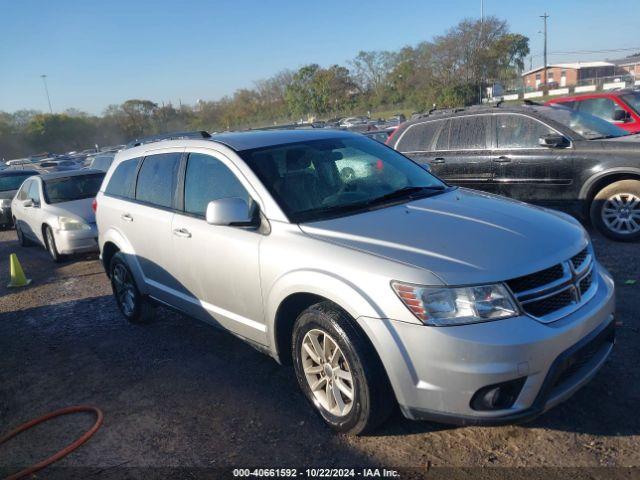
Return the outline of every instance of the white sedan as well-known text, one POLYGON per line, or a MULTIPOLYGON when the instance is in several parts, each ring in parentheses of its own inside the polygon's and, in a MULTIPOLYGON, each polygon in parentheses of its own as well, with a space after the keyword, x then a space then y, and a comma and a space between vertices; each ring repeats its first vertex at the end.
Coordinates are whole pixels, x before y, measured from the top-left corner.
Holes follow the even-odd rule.
POLYGON ((19 243, 24 246, 34 243, 44 246, 54 261, 61 261, 64 255, 98 250, 97 238, 98 234, 92 204, 104 177, 104 172, 93 170, 79 170, 44 174, 26 179, 12 201, 11 207, 19 243))

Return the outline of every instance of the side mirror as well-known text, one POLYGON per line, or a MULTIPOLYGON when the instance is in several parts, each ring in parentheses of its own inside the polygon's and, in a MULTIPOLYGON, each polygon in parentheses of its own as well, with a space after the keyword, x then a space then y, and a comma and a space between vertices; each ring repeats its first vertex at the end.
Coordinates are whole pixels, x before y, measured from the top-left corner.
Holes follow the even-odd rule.
POLYGON ((31 199, 26 199, 22 201, 22 206, 26 208, 31 208, 35 206, 35 204, 33 200, 31 199))
POLYGON ((539 145, 550 148, 564 148, 569 146, 570 142, 567 138, 562 135, 558 134, 547 134, 549 135, 544 135, 539 138, 539 145))
POLYGON ((612 116, 612 120, 616 122, 627 122, 630 118, 630 116, 628 112, 624 110, 620 109, 615 109, 613 112, 612 116))
POLYGON ((206 213, 206 222, 212 225, 227 226, 231 225, 240 226, 245 226, 256 225, 251 210, 246 201, 240 198, 233 197, 231 198, 224 198, 212 201, 207 204, 206 213))

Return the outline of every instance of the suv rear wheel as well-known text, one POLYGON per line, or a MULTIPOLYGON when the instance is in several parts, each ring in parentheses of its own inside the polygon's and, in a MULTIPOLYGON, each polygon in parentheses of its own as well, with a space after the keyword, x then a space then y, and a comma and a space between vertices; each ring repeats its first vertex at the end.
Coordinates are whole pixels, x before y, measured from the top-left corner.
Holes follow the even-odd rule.
POLYGON ((122 314, 129 322, 142 324, 143 323, 149 323, 152 317, 152 306, 149 300, 141 294, 135 282, 133 275, 126 262, 122 253, 118 252, 111 259, 109 271, 113 293, 119 309, 122 314))
POLYGON ((308 400, 312 403, 326 423, 337 431, 356 435, 370 431, 387 419, 393 408, 393 395, 384 369, 374 349, 354 323, 348 314, 330 302, 321 302, 306 309, 298 318, 294 326, 292 348, 295 372, 300 386, 308 400))
POLYGON ((623 180, 611 184, 601 190, 594 198, 590 210, 590 215, 593 225, 605 235, 613 239, 621 241, 631 241, 640 239, 640 180, 623 180))

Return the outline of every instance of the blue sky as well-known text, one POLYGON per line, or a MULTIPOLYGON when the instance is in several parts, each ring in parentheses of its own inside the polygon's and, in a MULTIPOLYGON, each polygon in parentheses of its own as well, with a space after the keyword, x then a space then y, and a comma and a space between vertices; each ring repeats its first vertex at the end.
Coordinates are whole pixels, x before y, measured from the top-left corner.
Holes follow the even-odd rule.
MULTIPOLYGON (((0 110, 9 112, 24 108, 48 110, 40 74, 46 74, 54 112, 73 107, 93 113, 101 113, 107 105, 133 98, 145 98, 156 102, 193 103, 198 99, 213 100, 285 68, 294 69, 308 63, 343 64, 362 50, 397 49, 408 44, 412 45, 442 33, 465 17, 479 17, 480 0, 368 0, 364 1, 336 0, 307 1, 280 0, 190 1, 168 0, 143 1, 133 0, 0 0, 0 110)), ((639 47, 640 0, 618 0, 611 9, 601 0, 484 0, 486 15, 495 15, 508 21, 512 31, 528 35, 533 55, 542 53, 541 13, 549 12, 549 52, 559 52, 639 47)), ((623 56, 628 52, 591 54, 551 55, 549 61, 595 60, 623 56)), ((542 63, 542 56, 536 56, 533 65, 542 63)))

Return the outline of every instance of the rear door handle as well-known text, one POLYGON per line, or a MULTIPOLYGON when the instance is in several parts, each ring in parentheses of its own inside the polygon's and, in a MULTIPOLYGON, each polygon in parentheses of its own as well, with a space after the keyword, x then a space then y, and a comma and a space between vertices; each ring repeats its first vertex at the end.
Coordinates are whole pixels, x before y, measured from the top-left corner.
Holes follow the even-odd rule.
POLYGON ((500 156, 492 160, 496 163, 507 163, 511 162, 511 159, 509 157, 505 156, 500 156))
POLYGON ((125 213, 121 215, 121 219, 128 222, 132 222, 133 221, 133 217, 129 214, 127 213, 125 213))
POLYGON ((436 157, 429 163, 436 164, 441 164, 445 163, 445 159, 441 157, 436 157))
POLYGON ((192 236, 190 232, 186 229, 184 228, 180 228, 178 229, 174 229, 173 232, 174 235, 185 238, 189 238, 192 236))

